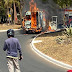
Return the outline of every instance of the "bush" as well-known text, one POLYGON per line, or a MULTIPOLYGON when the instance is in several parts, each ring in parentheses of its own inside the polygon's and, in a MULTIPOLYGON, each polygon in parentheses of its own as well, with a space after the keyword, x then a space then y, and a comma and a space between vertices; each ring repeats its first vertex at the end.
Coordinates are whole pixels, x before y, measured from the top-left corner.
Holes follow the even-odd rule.
POLYGON ((67 37, 72 37, 72 28, 70 27, 71 28, 66 28, 66 31, 65 29, 64 34, 66 34, 67 37))

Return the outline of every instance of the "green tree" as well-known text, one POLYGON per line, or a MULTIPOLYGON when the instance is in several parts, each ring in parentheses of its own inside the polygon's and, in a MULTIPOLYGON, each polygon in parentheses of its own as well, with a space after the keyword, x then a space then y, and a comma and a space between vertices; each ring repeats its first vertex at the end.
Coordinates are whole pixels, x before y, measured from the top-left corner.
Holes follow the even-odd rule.
MULTIPOLYGON (((13 5, 13 0, 4 0, 4 7, 6 10, 6 16, 8 19, 9 9, 11 10, 11 14, 13 14, 12 3, 13 5)), ((14 17, 10 18, 13 19, 13 18, 14 17)), ((12 19, 12 21, 13 21, 13 20, 12 19)))
POLYGON ((65 8, 71 6, 72 4, 72 0, 52 0, 62 8, 65 8))
POLYGON ((4 6, 4 0, 0 0, 0 19, 3 23, 3 17, 5 22, 6 10, 4 6))
POLYGON ((4 1, 2 0, 0 2, 0 15, 4 15, 5 13, 5 12, 4 9, 5 11, 4 5, 4 1))
POLYGON ((22 24, 22 11, 24 4, 24 0, 15 0, 14 2, 16 3, 19 9, 20 16, 20 20, 22 24))
MULTIPOLYGON (((4 0, 5 4, 4 5, 5 9, 6 7, 8 11, 9 7, 11 9, 12 8, 12 4, 14 4, 14 2, 19 9, 20 17, 20 19, 22 19, 22 9, 24 5, 24 0, 4 0)), ((21 21, 22 20, 20 20, 20 21, 21 21)))

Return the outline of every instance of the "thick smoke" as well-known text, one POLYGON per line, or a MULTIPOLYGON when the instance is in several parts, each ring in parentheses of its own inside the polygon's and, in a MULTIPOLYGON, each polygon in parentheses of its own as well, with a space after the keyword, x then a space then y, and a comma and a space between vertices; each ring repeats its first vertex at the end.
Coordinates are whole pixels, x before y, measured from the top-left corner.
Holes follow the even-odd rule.
MULTIPOLYGON (((46 2, 42 2, 42 0, 34 0, 35 3, 36 1, 37 7, 37 8, 41 9, 40 10, 45 12, 46 20, 49 20, 47 21, 51 20, 51 17, 54 16, 58 16, 58 24, 61 24, 62 23, 63 15, 62 17, 62 12, 60 10, 58 5, 53 2, 53 0, 47 0, 46 2)), ((24 12, 30 10, 29 7, 29 2, 32 0, 24 0, 25 2, 25 3, 22 13, 24 16, 24 12)))

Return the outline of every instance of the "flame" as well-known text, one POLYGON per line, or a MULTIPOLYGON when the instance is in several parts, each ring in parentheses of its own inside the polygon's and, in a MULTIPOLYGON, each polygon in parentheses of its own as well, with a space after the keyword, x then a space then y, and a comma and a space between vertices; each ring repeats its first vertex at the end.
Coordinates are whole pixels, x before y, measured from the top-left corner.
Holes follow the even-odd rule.
POLYGON ((36 28, 37 26, 36 14, 38 10, 37 5, 36 7, 36 3, 34 3, 34 0, 31 0, 30 4, 29 2, 30 6, 31 16, 31 23, 32 27, 31 25, 32 28, 36 28))
POLYGON ((52 30, 50 25, 48 28, 48 31, 55 32, 55 30, 52 30))
POLYGON ((36 12, 37 10, 36 3, 34 3, 34 0, 31 0, 31 2, 29 2, 30 6, 30 11, 32 12, 36 12))
MULTIPOLYGON (((40 12, 39 7, 38 9, 36 3, 34 3, 34 0, 32 0, 29 2, 30 6, 31 16, 31 28, 36 28, 37 26, 37 18, 36 20, 37 16, 36 18, 37 15, 36 15, 39 10, 40 12)), ((43 12, 43 21, 46 22, 45 15, 43 12)))
POLYGON ((54 30, 52 30, 50 26, 48 28, 49 31, 54 32, 56 31, 54 30))

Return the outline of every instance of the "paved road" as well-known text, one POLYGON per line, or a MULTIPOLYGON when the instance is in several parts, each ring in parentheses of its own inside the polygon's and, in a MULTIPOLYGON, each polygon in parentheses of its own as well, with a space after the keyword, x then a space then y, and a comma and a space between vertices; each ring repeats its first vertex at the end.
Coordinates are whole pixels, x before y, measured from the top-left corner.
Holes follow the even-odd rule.
MULTIPOLYGON (((20 31, 16 31, 15 33, 15 37, 17 37, 19 39, 22 49, 24 59, 21 61, 19 61, 21 70, 21 72, 66 72, 67 70, 63 68, 57 66, 51 63, 50 63, 39 56, 34 52, 32 50, 30 46, 30 43, 34 37, 35 35, 36 37, 36 34, 32 34, 26 35, 22 34, 20 31)), ((3 49, 4 40, 7 38, 6 33, 7 32, 2 32, 4 33, 0 33, 0 72, 8 72, 8 70, 6 65, 7 61, 6 63, 5 52, 1 49, 3 49)))

